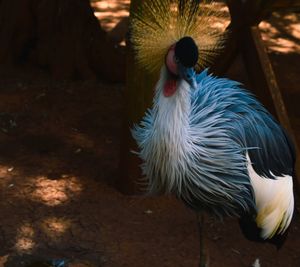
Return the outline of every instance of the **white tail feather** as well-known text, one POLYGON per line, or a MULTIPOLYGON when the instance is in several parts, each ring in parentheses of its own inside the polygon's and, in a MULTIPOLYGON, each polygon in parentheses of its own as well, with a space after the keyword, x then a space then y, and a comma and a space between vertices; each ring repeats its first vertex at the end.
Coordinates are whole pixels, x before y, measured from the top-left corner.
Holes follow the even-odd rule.
POLYGON ((291 176, 285 175, 281 177, 276 177, 276 179, 271 179, 260 176, 256 173, 252 166, 249 156, 247 154, 248 164, 248 169, 249 175, 254 192, 257 210, 257 215, 256 222, 258 226, 262 229, 261 237, 264 239, 272 238, 275 233, 284 233, 287 229, 291 221, 293 214, 294 207, 293 186, 293 181, 291 176))

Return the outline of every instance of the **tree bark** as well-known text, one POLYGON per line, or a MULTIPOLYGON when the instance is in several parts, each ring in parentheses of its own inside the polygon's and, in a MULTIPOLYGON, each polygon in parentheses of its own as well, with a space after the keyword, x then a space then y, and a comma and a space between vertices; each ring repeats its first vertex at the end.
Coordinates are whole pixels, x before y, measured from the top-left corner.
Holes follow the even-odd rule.
POLYGON ((123 50, 118 47, 108 38, 106 33, 101 27, 95 16, 88 0, 0 0, 0 61, 2 65, 5 64, 12 65, 25 62, 31 62, 43 67, 48 68, 56 78, 93 78, 99 76, 114 81, 124 81, 125 77, 125 54, 123 50))
MULTIPOLYGON (((125 110, 123 118, 122 143, 121 148, 120 170, 120 174, 116 182, 116 187, 122 192, 126 194, 139 194, 144 191, 144 183, 141 185, 141 179, 143 178, 140 166, 142 162, 133 151, 137 151, 136 143, 132 136, 130 131, 135 123, 139 123, 145 113, 146 109, 150 107, 153 97, 155 84, 158 79, 157 75, 152 75, 139 67, 134 58, 134 54, 131 47, 130 38, 127 41, 127 60, 126 89, 124 93, 124 106, 125 110)), ((131 0, 130 13, 134 12, 138 6, 140 0, 131 0)), ((130 32, 128 34, 130 37, 130 32)))

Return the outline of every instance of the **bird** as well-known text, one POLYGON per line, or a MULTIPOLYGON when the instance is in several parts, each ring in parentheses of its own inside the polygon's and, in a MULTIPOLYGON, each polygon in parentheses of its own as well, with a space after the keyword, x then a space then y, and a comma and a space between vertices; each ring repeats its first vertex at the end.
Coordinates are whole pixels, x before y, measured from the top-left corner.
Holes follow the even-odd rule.
POLYGON ((247 239, 259 242, 269 242, 280 248, 284 243, 293 217, 294 207, 293 178, 295 174, 295 147, 287 132, 250 91, 237 81, 215 76, 209 70, 209 64, 222 48, 226 39, 223 34, 218 34, 210 29, 210 11, 202 11, 201 6, 190 0, 173 1, 169 0, 163 1, 153 0, 143 2, 131 21, 131 39, 137 62, 147 71, 158 74, 152 105, 145 113, 141 121, 132 128, 132 134, 138 146, 138 156, 143 160, 142 169, 148 181, 148 191, 152 194, 173 194, 184 202, 189 207, 197 212, 204 211, 219 217, 229 216, 238 218, 242 232, 247 239))

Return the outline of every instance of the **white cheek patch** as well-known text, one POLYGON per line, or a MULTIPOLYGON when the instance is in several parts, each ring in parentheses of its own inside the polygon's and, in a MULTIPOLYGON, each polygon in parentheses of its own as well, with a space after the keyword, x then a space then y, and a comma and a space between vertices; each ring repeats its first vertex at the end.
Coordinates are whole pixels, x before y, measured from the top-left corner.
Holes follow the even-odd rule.
POLYGON ((272 179, 266 178, 258 175, 253 168, 249 157, 247 154, 248 166, 248 171, 252 186, 254 191, 257 211, 256 223, 258 227, 262 229, 261 236, 264 239, 272 238, 276 233, 283 234, 287 229, 290 224, 293 215, 294 207, 293 184, 292 176, 286 175, 272 179))

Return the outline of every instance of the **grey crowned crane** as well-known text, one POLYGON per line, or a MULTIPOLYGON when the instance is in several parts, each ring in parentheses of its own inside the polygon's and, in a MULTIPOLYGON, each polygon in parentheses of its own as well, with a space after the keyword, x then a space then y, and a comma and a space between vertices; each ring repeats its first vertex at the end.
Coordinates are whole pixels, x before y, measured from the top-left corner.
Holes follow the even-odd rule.
POLYGON ((171 0, 159 1, 154 0, 143 2, 139 11, 133 16, 131 28, 132 41, 139 64, 150 71, 155 71, 160 67, 160 75, 156 87, 152 108, 148 110, 139 125, 136 125, 132 131, 139 148, 138 154, 144 162, 142 168, 149 181, 149 192, 154 193, 173 193, 195 211, 204 211, 221 216, 235 216, 239 218, 242 231, 249 240, 274 242, 278 247, 282 245, 293 216, 294 207, 293 180, 295 158, 294 147, 286 132, 257 99, 237 82, 223 78, 214 77, 205 70, 199 73, 195 72, 195 65, 205 66, 214 55, 222 46, 223 38, 209 29, 209 14, 199 11, 191 1, 184 1, 184 10, 178 10, 178 4, 171 0))

